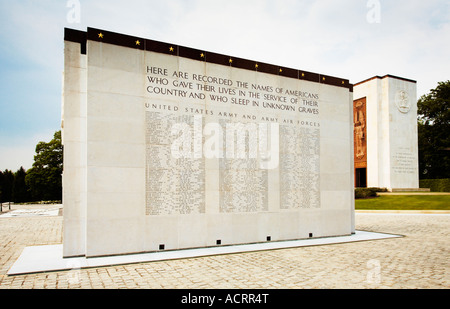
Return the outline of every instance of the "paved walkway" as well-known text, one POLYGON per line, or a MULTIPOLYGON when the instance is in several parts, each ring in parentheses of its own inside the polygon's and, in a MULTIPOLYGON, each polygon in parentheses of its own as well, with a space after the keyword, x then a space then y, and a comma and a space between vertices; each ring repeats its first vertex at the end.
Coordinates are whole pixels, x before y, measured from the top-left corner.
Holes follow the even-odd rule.
MULTIPOLYGON (((404 235, 405 237, 381 240, 246 253, 136 264, 85 269, 74 269, 66 271, 13 276, 7 276, 6 273, 27 246, 58 244, 62 243, 62 216, 54 215, 50 216, 6 217, 0 216, 0 289, 10 288, 19 289, 56 289, 79 288, 83 289, 126 288, 202 289, 207 288, 258 289, 323 288, 368 289, 389 288, 449 289, 450 285, 450 214, 438 214, 356 213, 356 229, 404 235)), ((34 206, 40 209, 53 209, 55 206, 34 206)), ((12 210, 21 208, 15 205, 12 210)))

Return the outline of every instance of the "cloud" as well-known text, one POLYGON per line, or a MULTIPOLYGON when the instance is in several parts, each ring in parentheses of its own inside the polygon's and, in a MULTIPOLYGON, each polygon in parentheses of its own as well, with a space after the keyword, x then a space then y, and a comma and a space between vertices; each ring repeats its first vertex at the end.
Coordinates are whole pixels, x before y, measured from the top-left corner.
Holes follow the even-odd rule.
POLYGON ((34 161, 35 149, 36 145, 41 141, 48 142, 53 138, 55 131, 50 130, 46 130, 40 132, 21 137, 12 137, 1 134, 0 137, 0 170, 2 171, 6 169, 12 170, 14 172, 22 166, 26 169, 31 168, 34 161))
POLYGON ((0 128, 5 130, 9 128, 12 135, 18 132, 23 133, 28 129, 30 134, 45 125, 52 123, 58 125, 59 121, 51 121, 55 117, 61 116, 59 110, 61 94, 61 76, 63 60, 62 50, 63 44, 63 33, 61 13, 59 6, 45 6, 46 1, 41 3, 34 1, 2 1, 0 5, 0 18, 4 27, 0 33, 1 47, 0 63, 2 70, 0 77, 0 112, 7 113, 6 128, 0 123, 0 128))
POLYGON ((0 170, 3 171, 7 169, 14 172, 18 170, 22 166, 26 170, 32 167, 33 162, 33 152, 29 148, 29 144, 18 146, 0 146, 0 151, 2 155, 0 159, 0 170))
POLYGON ((419 95, 434 87, 437 81, 445 79, 448 66, 446 56, 450 51, 448 40, 442 39, 449 36, 448 3, 442 0, 422 1, 379 1, 381 23, 371 23, 367 16, 373 8, 368 1, 352 0, 339 1, 329 0, 314 1, 302 0, 254 0, 240 1, 236 0, 146 1, 142 0, 130 1, 125 6, 120 0, 87 2, 82 0, 82 29, 92 26, 216 52, 305 70, 348 78, 354 83, 376 75, 392 74, 418 80, 419 95))
POLYGON ((437 82, 449 79, 450 65, 448 58, 450 51, 450 3, 445 0, 415 1, 390 1, 380 0, 380 23, 370 23, 367 18, 369 1, 353 0, 336 1, 332 0, 311 1, 307 0, 217 0, 213 1, 203 0, 154 1, 138 0, 123 1, 115 0, 79 0, 81 7, 81 23, 69 23, 67 1, 44 0, 40 1, 12 1, 0 0, 0 64, 2 68, 0 75, 0 132, 1 162, 6 162, 5 153, 11 161, 30 150, 22 159, 29 162, 33 156, 36 139, 31 137, 36 132, 42 132, 42 138, 51 139, 53 132, 59 129, 61 96, 61 75, 63 67, 63 28, 67 27, 82 30, 92 27, 133 35, 264 62, 346 78, 355 83, 375 75, 391 74, 417 80, 418 97, 437 86, 437 82))
POLYGON ((61 53, 63 28, 62 27, 65 20, 64 9, 64 2, 60 2, 61 5, 50 5, 49 1, 4 1, 0 3, 2 23, 2 31, 0 35, 2 42, 8 43, 3 45, 3 50, 7 52, 10 56, 21 57, 23 62, 29 62, 39 67, 46 68, 56 65, 61 65, 63 59, 61 53))

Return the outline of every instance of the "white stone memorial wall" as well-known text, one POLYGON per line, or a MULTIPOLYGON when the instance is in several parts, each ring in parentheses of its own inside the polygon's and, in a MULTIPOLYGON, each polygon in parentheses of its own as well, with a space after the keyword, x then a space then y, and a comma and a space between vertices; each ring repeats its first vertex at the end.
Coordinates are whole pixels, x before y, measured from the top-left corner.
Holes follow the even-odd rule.
POLYGON ((85 55, 79 54, 81 44, 66 40, 66 58, 63 135, 65 151, 64 174, 65 256, 85 255, 89 257, 96 256, 213 246, 343 235, 354 233, 352 98, 351 87, 325 83, 327 77, 318 75, 317 81, 288 77, 276 74, 259 71, 256 61, 253 70, 236 66, 231 56, 228 65, 208 62, 208 52, 201 53, 198 60, 180 56, 176 53, 155 51, 150 48, 135 48, 150 42, 88 28, 85 55), (66 90, 74 86, 70 77, 77 75, 83 80, 84 87, 75 87, 74 94, 66 90), (70 64, 73 57, 87 64, 74 72, 70 64), (108 40, 108 34, 120 38, 120 45, 108 40), (83 106, 83 112, 69 112, 78 105, 83 106), (123 46, 127 38, 137 46, 123 46), (74 134, 82 134, 78 140, 69 139, 74 134), (67 126, 74 121, 80 126, 67 126))

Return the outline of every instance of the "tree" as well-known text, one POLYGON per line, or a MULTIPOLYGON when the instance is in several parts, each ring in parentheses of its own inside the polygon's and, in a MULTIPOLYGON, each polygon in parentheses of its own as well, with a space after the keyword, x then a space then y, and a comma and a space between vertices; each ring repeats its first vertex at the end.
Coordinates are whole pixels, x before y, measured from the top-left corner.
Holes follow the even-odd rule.
POLYGON ((7 169, 3 172, 0 172, 0 202, 12 202, 12 188, 14 180, 14 173, 12 172, 7 169))
POLYGON ((450 80, 443 82, 439 82, 437 88, 430 90, 429 94, 423 95, 419 100, 417 104, 418 108, 418 133, 419 155, 419 175, 421 179, 429 179, 450 178, 450 80))
POLYGON ((12 198, 13 202, 17 203, 21 203, 30 201, 29 190, 25 180, 26 178, 26 172, 25 170, 22 166, 14 175, 14 180, 12 186, 12 198))
POLYGON ((31 196, 34 201, 51 200, 62 200, 62 180, 63 158, 63 149, 61 141, 61 131, 56 131, 53 138, 49 143, 39 142, 36 147, 36 153, 34 160, 33 167, 27 172, 26 183, 30 189, 31 196))
POLYGON ((0 203, 4 202, 3 201, 3 194, 4 190, 3 186, 4 176, 2 171, 0 171, 0 203))

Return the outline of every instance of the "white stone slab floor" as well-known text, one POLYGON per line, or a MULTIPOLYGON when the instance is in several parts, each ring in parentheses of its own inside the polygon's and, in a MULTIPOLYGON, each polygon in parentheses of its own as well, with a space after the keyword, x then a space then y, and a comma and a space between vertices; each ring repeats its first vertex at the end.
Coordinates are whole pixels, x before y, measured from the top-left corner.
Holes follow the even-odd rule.
POLYGON ((350 242, 375 240, 400 237, 404 236, 390 234, 361 231, 356 231, 356 233, 348 236, 343 236, 305 239, 301 240, 279 241, 252 244, 225 246, 191 249, 133 254, 90 258, 83 257, 63 258, 63 249, 62 244, 56 245, 34 246, 26 247, 7 273, 9 275, 16 275, 33 273, 57 271, 77 269, 97 267, 148 262, 179 259, 228 254, 248 252, 312 246, 338 244, 350 242))

